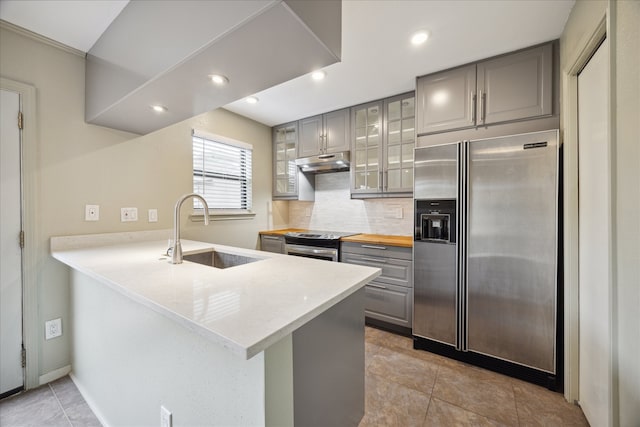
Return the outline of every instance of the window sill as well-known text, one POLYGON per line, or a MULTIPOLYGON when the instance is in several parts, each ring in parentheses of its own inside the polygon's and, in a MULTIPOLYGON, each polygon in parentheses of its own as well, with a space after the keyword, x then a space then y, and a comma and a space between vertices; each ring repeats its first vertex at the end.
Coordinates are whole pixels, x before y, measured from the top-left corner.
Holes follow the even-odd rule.
MULTIPOLYGON (((256 215, 253 211, 227 210, 216 210, 210 209, 209 220, 217 221, 222 220, 240 220, 253 219, 256 215)), ((204 218, 205 216, 203 211, 197 211, 189 215, 189 219, 193 222, 204 222, 204 218)))

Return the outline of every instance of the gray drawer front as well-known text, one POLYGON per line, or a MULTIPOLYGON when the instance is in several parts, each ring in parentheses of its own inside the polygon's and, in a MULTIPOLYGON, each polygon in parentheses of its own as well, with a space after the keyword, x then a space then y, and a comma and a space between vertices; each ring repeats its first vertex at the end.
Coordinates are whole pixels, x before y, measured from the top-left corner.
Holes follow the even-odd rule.
POLYGON ((279 253, 284 254, 284 237, 278 236, 265 235, 261 235, 261 250, 269 252, 279 253))
POLYGON ((412 287, 412 262, 408 260, 391 258, 384 256, 374 256, 349 253, 343 252, 341 256, 342 262, 379 268, 382 270, 381 275, 375 280, 378 282, 387 283, 399 286, 412 287))
POLYGON ((410 288, 384 284, 374 281, 365 286, 365 316, 390 323, 410 328, 412 327, 412 289, 410 288))
POLYGON ((374 256, 375 257, 386 257, 410 260, 412 260, 412 248, 394 246, 378 244, 373 244, 350 242, 341 242, 341 251, 343 252, 374 256))

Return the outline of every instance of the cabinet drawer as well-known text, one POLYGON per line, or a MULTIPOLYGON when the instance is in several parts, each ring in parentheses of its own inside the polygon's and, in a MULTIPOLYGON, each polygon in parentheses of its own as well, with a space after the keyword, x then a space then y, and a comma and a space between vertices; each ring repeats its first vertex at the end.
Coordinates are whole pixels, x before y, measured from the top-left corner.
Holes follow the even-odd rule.
POLYGON ((350 253, 354 254, 367 255, 375 257, 386 257, 409 260, 410 262, 412 259, 412 248, 394 246, 379 244, 373 244, 350 242, 341 242, 341 250, 343 254, 350 253))
POLYGON ((406 327, 411 329, 412 323, 412 300, 413 298, 412 289, 403 287, 385 284, 374 281, 365 286, 365 316, 390 323, 406 327))
POLYGON ((412 286, 412 262, 408 260, 398 259, 385 257, 364 255, 348 253, 342 253, 342 262, 378 268, 382 270, 381 275, 375 281, 401 286, 408 287, 412 286))
POLYGON ((264 251, 278 253, 284 253, 284 237, 278 236, 264 235, 260 235, 261 250, 264 251))

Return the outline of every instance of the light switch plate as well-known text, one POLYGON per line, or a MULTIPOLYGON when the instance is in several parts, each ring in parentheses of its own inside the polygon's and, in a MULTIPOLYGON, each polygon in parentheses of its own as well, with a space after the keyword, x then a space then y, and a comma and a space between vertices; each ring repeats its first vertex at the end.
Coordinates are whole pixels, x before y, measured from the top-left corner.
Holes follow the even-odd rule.
POLYGON ((99 205, 85 205, 85 221, 98 221, 99 219, 99 205))
POLYGON ((127 208, 121 208, 121 222, 126 222, 137 221, 138 219, 138 213, 137 208, 133 207, 129 207, 127 208))
POLYGON ((148 212, 148 222, 157 222, 158 220, 158 213, 157 209, 149 209, 148 212))

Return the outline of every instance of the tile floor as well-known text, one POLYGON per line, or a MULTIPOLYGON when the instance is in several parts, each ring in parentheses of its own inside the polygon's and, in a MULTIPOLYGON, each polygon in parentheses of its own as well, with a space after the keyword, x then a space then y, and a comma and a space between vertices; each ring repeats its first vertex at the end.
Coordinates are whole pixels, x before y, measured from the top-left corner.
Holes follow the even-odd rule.
MULTIPOLYGON (((565 401, 562 395, 531 384, 423 351, 412 350, 412 339, 366 327, 366 378, 365 415, 359 427, 397 426, 401 427, 422 426, 589 426, 580 408, 565 401)), ((98 421, 68 376, 46 386, 0 401, 0 427, 28 426, 100 426, 98 421)))
POLYGON ((29 426, 38 427, 53 427, 64 426, 87 427, 102 426, 80 394, 72 380, 67 376, 46 385, 5 399, 0 402, 0 427, 25 427, 29 426))
POLYGON ((365 415, 359 427, 380 426, 589 426, 579 406, 567 403, 562 395, 535 385, 420 350, 412 350, 412 339, 366 327, 366 371, 365 415))

